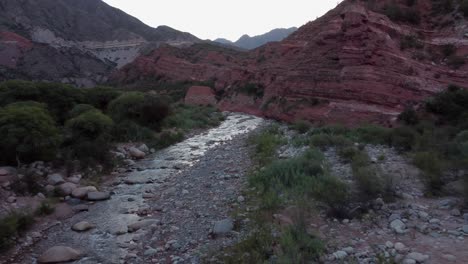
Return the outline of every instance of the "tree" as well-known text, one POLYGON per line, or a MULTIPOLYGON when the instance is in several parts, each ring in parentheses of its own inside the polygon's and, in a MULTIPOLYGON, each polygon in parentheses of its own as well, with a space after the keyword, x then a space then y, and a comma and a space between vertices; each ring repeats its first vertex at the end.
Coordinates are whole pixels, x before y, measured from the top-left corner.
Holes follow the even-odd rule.
POLYGON ((91 139, 92 140, 110 132, 113 125, 112 119, 98 110, 88 110, 74 118, 71 119, 66 122, 66 126, 71 132, 75 140, 79 140, 81 138, 91 139))
POLYGON ((10 164, 15 161, 19 163, 22 161, 29 162, 37 160, 49 160, 53 158, 60 143, 61 139, 59 132, 53 119, 49 114, 44 105, 36 102, 21 102, 8 105, 0 110, 0 149, 2 152, 2 161, 10 164))

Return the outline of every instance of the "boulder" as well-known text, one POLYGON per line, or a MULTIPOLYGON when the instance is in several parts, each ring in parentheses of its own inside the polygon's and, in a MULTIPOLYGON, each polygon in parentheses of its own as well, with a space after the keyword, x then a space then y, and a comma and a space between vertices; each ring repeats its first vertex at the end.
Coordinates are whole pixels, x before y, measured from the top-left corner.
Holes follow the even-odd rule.
POLYGON ((67 196, 71 195, 73 191, 77 188, 77 185, 73 183, 69 182, 68 182, 61 184, 59 187, 59 189, 63 195, 67 196))
POLYGON ((84 232, 89 230, 95 227, 95 225, 91 224, 90 223, 85 221, 82 221, 73 225, 71 229, 74 231, 79 232, 84 232))
POLYGON ((417 262, 422 263, 429 259, 429 257, 430 256, 426 255, 416 252, 410 252, 406 257, 406 259, 411 259, 416 261, 417 262))
POLYGON ((339 260, 345 259, 348 255, 345 251, 337 251, 332 254, 334 258, 334 259, 339 260))
POLYGON ((232 231, 234 227, 234 224, 232 219, 228 218, 223 220, 215 222, 213 229, 213 234, 217 235, 221 235, 226 234, 232 231))
POLYGON ((145 153, 149 153, 150 150, 149 149, 147 145, 146 144, 142 144, 138 147, 138 151, 139 150, 145 153))
POLYGON ((132 148, 129 148, 129 153, 132 158, 137 159, 141 159, 145 158, 146 154, 142 151, 134 147, 130 147, 132 148))
POLYGON ((97 189, 93 186, 88 186, 86 187, 81 187, 74 189, 72 193, 71 192, 72 197, 76 198, 81 199, 85 198, 89 192, 97 192, 97 189))
POLYGON ((134 232, 142 228, 155 224, 159 223, 158 222, 157 220, 153 220, 149 219, 147 220, 142 220, 131 224, 126 228, 128 228, 128 232, 134 232))
POLYGON ((87 195, 87 199, 91 201, 99 201, 106 200, 110 198, 110 193, 108 192, 88 192, 87 195))
POLYGON ((402 234, 406 233, 406 226, 401 220, 397 219, 395 220, 393 220, 390 224, 391 229, 395 231, 398 234, 402 234))
POLYGON ((81 258, 81 252, 72 248, 63 246, 56 246, 49 249, 45 252, 38 258, 38 262, 41 263, 55 263, 68 262, 77 260, 81 258))
POLYGON ((49 184, 54 186, 57 185, 64 183, 65 183, 65 181, 62 175, 58 173, 54 173, 56 174, 52 174, 47 177, 47 180, 49 184))

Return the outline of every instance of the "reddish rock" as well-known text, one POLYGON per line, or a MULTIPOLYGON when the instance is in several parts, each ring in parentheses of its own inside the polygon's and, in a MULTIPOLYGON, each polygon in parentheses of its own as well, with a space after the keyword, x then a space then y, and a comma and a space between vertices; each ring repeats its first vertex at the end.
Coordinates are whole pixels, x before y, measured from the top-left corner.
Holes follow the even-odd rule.
POLYGON ((212 88, 205 86, 193 86, 189 88, 185 98, 185 103, 189 105, 209 106, 211 105, 212 106, 216 105, 217 101, 215 97, 215 93, 213 92, 212 88))
POLYGON ((156 78, 165 81, 214 81, 216 93, 221 98, 217 105, 221 110, 245 112, 288 121, 304 119, 319 123, 339 122, 350 125, 371 122, 390 125, 407 105, 419 107, 425 99, 452 84, 468 87, 468 63, 457 69, 450 66, 442 51, 445 44, 452 44, 457 48, 456 55, 465 59, 468 54, 467 21, 461 18, 452 25, 441 25, 438 21, 454 21, 450 14, 431 14, 431 0, 419 0, 414 7, 420 15, 422 21, 417 25, 393 21, 383 14, 383 6, 389 1, 376 1, 371 10, 368 1, 357 1, 345 0, 326 15, 305 25, 283 41, 269 44, 248 52, 242 52, 207 44, 199 44, 183 49, 164 46, 153 51, 150 55, 141 57, 115 74, 112 79, 120 83, 152 81, 156 78), (425 47, 401 49, 402 42, 411 35, 425 47), (261 93, 243 93, 242 88, 247 84, 255 84, 262 89, 261 93))

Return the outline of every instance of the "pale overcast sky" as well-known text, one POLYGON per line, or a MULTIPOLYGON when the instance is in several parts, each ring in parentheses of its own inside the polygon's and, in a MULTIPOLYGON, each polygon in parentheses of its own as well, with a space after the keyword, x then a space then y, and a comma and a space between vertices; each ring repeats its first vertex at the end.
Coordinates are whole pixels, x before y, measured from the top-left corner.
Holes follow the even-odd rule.
POLYGON ((242 34, 256 35, 265 33, 275 28, 298 27, 324 14, 338 4, 339 0, 289 0, 285 1, 273 0, 236 0, 232 1, 212 0, 103 0, 107 3, 122 10, 131 15, 136 17, 145 23, 153 27, 161 25, 166 25, 179 30, 191 33, 202 39, 215 39, 221 37, 236 41, 242 34))

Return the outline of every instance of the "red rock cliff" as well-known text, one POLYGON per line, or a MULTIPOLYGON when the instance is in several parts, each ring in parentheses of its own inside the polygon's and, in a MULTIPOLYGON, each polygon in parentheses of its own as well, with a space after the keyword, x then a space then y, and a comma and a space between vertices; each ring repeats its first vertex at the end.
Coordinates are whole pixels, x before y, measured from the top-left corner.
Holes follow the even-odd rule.
POLYGON ((164 47, 157 49, 149 55, 141 57, 117 73, 114 78, 122 83, 152 79, 169 81, 180 80, 200 81, 213 80, 221 99, 217 104, 221 109, 253 113, 284 120, 305 119, 317 122, 339 122, 349 124, 367 122, 390 123, 408 105, 416 105, 429 96, 451 84, 468 87, 468 64, 463 64, 468 54, 468 22, 456 9, 449 12, 435 13, 432 3, 437 1, 420 0, 413 6, 406 6, 406 1, 398 2, 397 8, 411 16, 389 18, 384 12, 393 1, 374 1, 371 6, 369 1, 349 1, 344 2, 321 18, 307 24, 282 42, 268 44, 250 52, 240 52, 205 44, 201 44, 183 49, 164 47), (415 21, 415 13, 420 21, 415 21))

